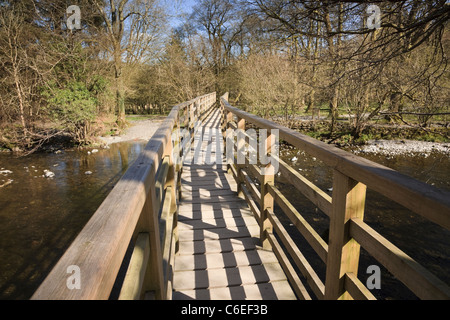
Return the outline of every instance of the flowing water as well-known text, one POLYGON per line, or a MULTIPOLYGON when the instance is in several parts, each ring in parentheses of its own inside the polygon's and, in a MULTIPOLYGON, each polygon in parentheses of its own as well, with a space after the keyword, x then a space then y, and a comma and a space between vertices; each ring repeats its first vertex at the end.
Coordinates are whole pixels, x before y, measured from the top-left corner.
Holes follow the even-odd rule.
MULTIPOLYGON (((450 284, 450 231, 431 222, 377 193, 369 189, 367 191, 364 221, 383 236, 425 267, 448 285, 450 284)), ((427 156, 422 154, 388 156, 373 154, 364 154, 363 157, 391 168, 444 190, 450 191, 450 163, 448 155, 434 152, 427 156)), ((361 256, 359 265, 358 276, 364 284, 372 273, 367 271, 368 266, 373 265, 379 266, 381 270, 380 289, 374 289, 370 291, 379 299, 417 299, 416 296, 365 251, 361 248, 361 256)), ((283 150, 281 157, 299 172, 331 196, 332 192, 332 171, 315 158, 294 150, 283 150), (297 162, 290 161, 297 156, 297 162)), ((315 207, 309 200, 298 192, 280 177, 277 184, 280 189, 318 233, 328 242, 329 218, 315 207)), ((320 278, 325 282, 325 265, 288 219, 284 219, 280 209, 276 207, 276 212, 303 253, 308 259, 320 278)))
POLYGON ((13 172, 8 174, 0 174, 0 186, 12 178, 12 183, 0 189, 0 299, 28 299, 61 256, 132 162, 136 159, 145 146, 144 142, 122 143, 112 144, 109 149, 99 149, 97 153, 88 154, 86 150, 63 151, 59 153, 38 153, 25 157, 17 158, 9 154, 0 154, 0 170, 8 170, 13 172), (53 172, 55 177, 49 178, 45 177, 44 169, 53 172))
MULTIPOLYGON (((10 174, 0 174, 0 186, 12 178, 12 183, 0 189, 0 299, 27 299, 31 296, 119 179, 145 146, 145 142, 111 144, 110 149, 103 149, 89 155, 86 150, 80 150, 35 154, 21 158, 16 158, 10 154, 0 154, 0 170, 11 170, 10 174), (44 169, 54 173, 54 177, 46 179, 44 169)), ((445 282, 450 284, 450 232, 431 223, 368 189, 366 204, 365 221, 384 236, 430 270, 445 282)), ((449 174, 450 166, 448 156, 434 152, 429 157, 417 156, 400 156, 390 157, 365 155, 365 157, 443 189, 450 190, 449 174)), ((320 164, 318 160, 290 149, 282 150, 282 158, 325 191, 332 187, 331 171, 320 164), (295 162, 290 162, 294 155, 299 159, 295 162)), ((279 177, 277 184, 290 201, 294 204, 309 223, 326 239, 328 230, 329 219, 279 177)), ((379 299, 412 299, 416 298, 397 280, 382 267, 381 290, 371 290, 379 299)), ((287 219, 281 220, 324 282, 325 266, 287 219)), ((369 265, 380 265, 362 250, 358 277, 364 282, 368 275, 366 271, 369 265)))

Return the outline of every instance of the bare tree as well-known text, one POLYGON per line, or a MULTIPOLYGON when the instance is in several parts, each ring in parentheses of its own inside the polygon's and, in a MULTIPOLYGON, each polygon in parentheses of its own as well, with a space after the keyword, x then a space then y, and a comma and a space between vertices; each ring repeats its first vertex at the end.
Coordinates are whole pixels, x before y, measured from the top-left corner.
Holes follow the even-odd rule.
POLYGON ((252 112, 256 112, 264 117, 277 114, 281 109, 284 115, 284 119, 288 120, 288 110, 290 110, 292 105, 297 105, 299 100, 301 99, 300 94, 303 88, 298 86, 297 76, 288 57, 283 57, 277 54, 271 55, 254 53, 245 58, 241 58, 237 66, 237 70, 240 75, 240 88, 242 95, 242 99, 248 106, 252 112))
POLYGON ((125 88, 123 80, 123 69, 125 63, 142 62, 149 59, 147 55, 162 31, 165 14, 163 9, 158 0, 108 0, 105 5, 103 1, 95 1, 95 5, 98 11, 101 15, 105 24, 104 32, 106 33, 107 39, 106 47, 113 59, 114 65, 114 74, 116 90, 116 106, 118 119, 118 123, 122 126, 125 122, 125 101, 124 103, 125 88))
MULTIPOLYGON (((316 92, 327 93, 330 109, 331 120, 330 131, 333 132, 338 115, 338 107, 341 102, 358 98, 358 111, 362 117, 355 118, 364 121, 364 110, 369 111, 370 98, 389 103, 389 94, 385 93, 376 96, 370 93, 373 87, 370 83, 376 82, 386 88, 381 82, 389 67, 394 67, 403 57, 421 47, 434 48, 435 54, 433 67, 427 73, 416 68, 411 69, 408 75, 416 81, 407 81, 408 85, 402 84, 403 80, 397 79, 395 86, 405 86, 412 90, 418 89, 417 83, 425 83, 431 79, 440 79, 438 75, 445 71, 447 58, 443 49, 442 39, 450 16, 450 5, 444 0, 432 0, 378 1, 374 3, 380 8, 381 20, 380 29, 369 28, 367 24, 370 13, 366 12, 369 4, 367 1, 319 1, 243 0, 251 12, 261 20, 270 21, 264 25, 266 32, 278 34, 281 41, 288 39, 297 39, 303 49, 302 54, 313 68, 306 76, 307 85, 311 86, 308 110, 314 103, 316 92), (343 87, 348 84, 358 90, 351 92, 343 87), (350 95, 345 97, 343 89, 350 95), (322 73, 318 80, 318 72, 322 73)), ((391 101, 393 105, 397 104, 399 96, 410 100, 404 93, 399 93, 391 101)), ((357 125, 359 133, 363 126, 357 125)), ((377 109, 382 110, 379 103, 377 109)))
MULTIPOLYGON (((24 136, 28 134, 27 125, 25 119, 25 110, 27 106, 26 87, 24 76, 24 69, 28 69, 28 64, 27 57, 24 50, 23 43, 26 31, 25 28, 24 18, 20 11, 13 12, 13 9, 0 9, 0 66, 6 75, 2 82, 10 80, 14 88, 14 93, 13 98, 9 105, 14 105, 17 101, 18 113, 22 127, 24 136)), ((4 103, 3 108, 8 107, 4 103)))

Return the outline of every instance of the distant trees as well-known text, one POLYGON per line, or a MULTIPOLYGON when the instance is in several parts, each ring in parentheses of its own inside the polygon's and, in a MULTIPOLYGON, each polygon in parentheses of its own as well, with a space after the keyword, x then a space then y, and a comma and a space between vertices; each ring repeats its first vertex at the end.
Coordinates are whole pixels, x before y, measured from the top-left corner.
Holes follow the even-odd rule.
POLYGON ((28 133, 26 117, 25 112, 32 112, 31 107, 31 94, 35 86, 33 84, 38 76, 31 68, 32 64, 28 55, 26 48, 29 42, 28 27, 25 22, 25 15, 21 12, 14 12, 10 9, 8 10, 4 9, 0 11, 0 64, 2 76, 2 87, 5 89, 2 95, 2 117, 11 119, 16 115, 19 117, 24 136, 28 133))
POLYGON ((325 101, 329 102, 330 118, 330 133, 334 130, 339 114, 343 110, 351 115, 355 135, 359 135, 369 119, 381 111, 388 111, 399 114, 401 106, 411 111, 439 112, 445 104, 442 104, 444 97, 431 89, 448 87, 447 57, 445 53, 448 48, 448 23, 450 16, 450 5, 445 1, 414 1, 376 2, 380 12, 380 28, 368 28, 368 23, 373 13, 367 11, 369 4, 365 1, 304 1, 248 0, 243 2, 247 11, 261 21, 264 32, 278 34, 276 45, 279 55, 290 60, 292 69, 300 68, 304 73, 299 75, 299 81, 310 88, 307 92, 302 92, 309 112, 315 104, 325 101), (294 59, 287 54, 293 47, 302 59, 294 59), (432 103, 440 95, 440 105, 432 103))
POLYGON ((124 125, 125 115, 124 103, 126 88, 123 77, 134 64, 143 64, 152 60, 159 54, 163 45, 164 12, 158 1, 148 0, 123 0, 119 1, 79 0, 70 3, 79 6, 81 14, 80 29, 70 30, 68 25, 67 0, 39 1, 25 0, 20 2, 10 1, 0 1, 0 81, 0 116, 1 130, 0 143, 5 146, 14 145, 22 149, 34 148, 54 136, 64 132, 70 134, 78 144, 91 143, 90 134, 96 129, 91 127, 93 120, 104 112, 116 112, 119 125, 124 125), (116 93, 111 100, 112 92, 116 93))
POLYGON ((434 114, 448 113, 450 80, 448 65, 450 5, 444 0, 428 0, 378 1, 380 28, 368 27, 374 16, 365 1, 338 1, 224 0, 198 0, 182 25, 171 29, 165 0, 75 0, 70 3, 81 8, 80 30, 70 30, 68 25, 67 0, 16 1, 0 0, 0 143, 7 146, 16 144, 30 149, 60 132, 68 133, 79 143, 89 143, 96 119, 106 114, 115 114, 118 125, 125 125, 125 108, 136 110, 151 105, 160 110, 209 91, 230 92, 230 100, 246 109, 266 117, 275 116, 288 120, 306 112, 316 119, 320 109, 328 109, 329 135, 336 131, 337 121, 346 114, 355 137, 360 135, 370 120, 381 115, 390 121, 411 124, 410 120, 425 128, 434 114))
POLYGON ((116 100, 116 107, 119 125, 125 124, 125 88, 123 78, 123 69, 124 65, 130 65, 136 63, 144 63, 152 60, 154 54, 155 46, 160 40, 157 38, 162 36, 162 30, 166 23, 164 11, 157 0, 110 0, 106 1, 92 0, 103 21, 101 27, 98 31, 100 35, 105 35, 104 42, 104 48, 113 59, 116 100))
POLYGON ((212 69, 205 67, 199 59, 198 52, 194 44, 183 43, 176 34, 172 34, 164 49, 164 54, 152 64, 140 69, 131 83, 132 96, 136 99, 140 99, 138 105, 142 106, 147 105, 162 107, 172 106, 180 102, 190 100, 207 92, 214 91, 215 78, 212 69))
POLYGON ((240 59, 237 65, 240 75, 239 87, 242 94, 241 99, 252 103, 249 107, 249 111, 257 114, 263 117, 274 116, 281 113, 287 121, 287 115, 289 111, 297 109, 301 101, 301 90, 305 90, 305 86, 298 84, 298 76, 289 60, 275 54, 271 55, 252 54, 244 59, 240 59))

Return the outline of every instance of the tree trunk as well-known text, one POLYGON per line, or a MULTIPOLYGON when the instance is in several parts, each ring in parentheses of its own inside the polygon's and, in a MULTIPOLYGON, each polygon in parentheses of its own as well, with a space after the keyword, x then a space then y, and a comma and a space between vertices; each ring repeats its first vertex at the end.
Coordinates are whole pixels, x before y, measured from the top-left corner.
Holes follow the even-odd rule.
MULTIPOLYGON (((312 120, 314 120, 317 116, 317 120, 319 120, 320 114, 319 107, 316 108, 314 105, 315 103, 315 89, 317 77, 316 66, 318 58, 319 50, 319 38, 318 36, 315 40, 315 45, 313 57, 312 78, 311 82, 312 86, 312 88, 309 94, 309 101, 308 105, 307 110, 311 111, 312 115, 312 120)), ((317 34, 320 34, 321 30, 321 26, 320 22, 317 22, 317 34)))
POLYGON ((121 52, 122 52, 120 45, 120 41, 117 41, 114 50, 114 60, 115 72, 116 94, 116 101, 117 123, 121 129, 125 124, 125 115, 124 92, 123 85, 121 52))
POLYGON ((331 57, 333 61, 333 72, 336 76, 333 86, 333 94, 330 103, 330 114, 331 118, 330 131, 330 136, 332 135, 336 127, 337 120, 339 115, 338 109, 339 91, 339 77, 342 71, 342 64, 340 61, 340 52, 341 36, 343 17, 342 18, 343 6, 341 2, 339 5, 339 18, 337 32, 337 45, 334 44, 334 36, 330 35, 333 34, 333 29, 328 8, 328 6, 324 6, 324 17, 325 25, 328 35, 327 40, 329 52, 331 57))
POLYGON ((25 120, 24 101, 21 87, 18 72, 16 67, 14 64, 14 79, 17 95, 19 102, 19 115, 21 123, 23 130, 24 137, 28 136, 27 135, 27 129, 25 120))
POLYGON ((330 130, 330 134, 331 136, 334 132, 336 128, 337 120, 339 115, 338 108, 338 99, 339 91, 338 86, 336 83, 335 85, 332 98, 330 102, 330 111, 331 119, 330 130))
POLYGON ((117 124, 122 128, 125 124, 125 112, 124 95, 121 89, 119 87, 116 91, 116 98, 117 118, 117 124))

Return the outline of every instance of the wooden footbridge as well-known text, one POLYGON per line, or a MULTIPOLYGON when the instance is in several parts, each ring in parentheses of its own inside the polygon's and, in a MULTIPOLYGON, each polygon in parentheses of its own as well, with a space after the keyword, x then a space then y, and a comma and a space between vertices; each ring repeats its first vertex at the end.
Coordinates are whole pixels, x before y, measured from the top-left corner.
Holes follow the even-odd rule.
MULTIPOLYGON (((450 195, 431 186, 374 163, 233 107, 229 104, 225 94, 217 103, 215 92, 181 104, 174 107, 137 160, 133 163, 35 293, 31 299, 330 299, 374 299, 373 295, 357 277, 361 246, 421 299, 450 299, 450 291, 448 286, 364 222, 365 195, 367 187, 380 193, 418 214, 445 228, 450 229, 450 195), (224 141, 226 129, 245 129, 250 126, 269 130, 267 148, 270 154, 276 131, 280 138, 315 157, 334 170, 332 198, 279 158, 278 172, 330 219, 329 238, 326 243, 276 186, 276 176, 270 164, 255 164, 247 156, 244 164, 226 163, 224 141), (273 209, 275 202, 326 265, 326 277, 320 277, 285 229, 273 209)), ((249 136, 237 134, 235 149, 242 152, 249 143, 249 136)))

